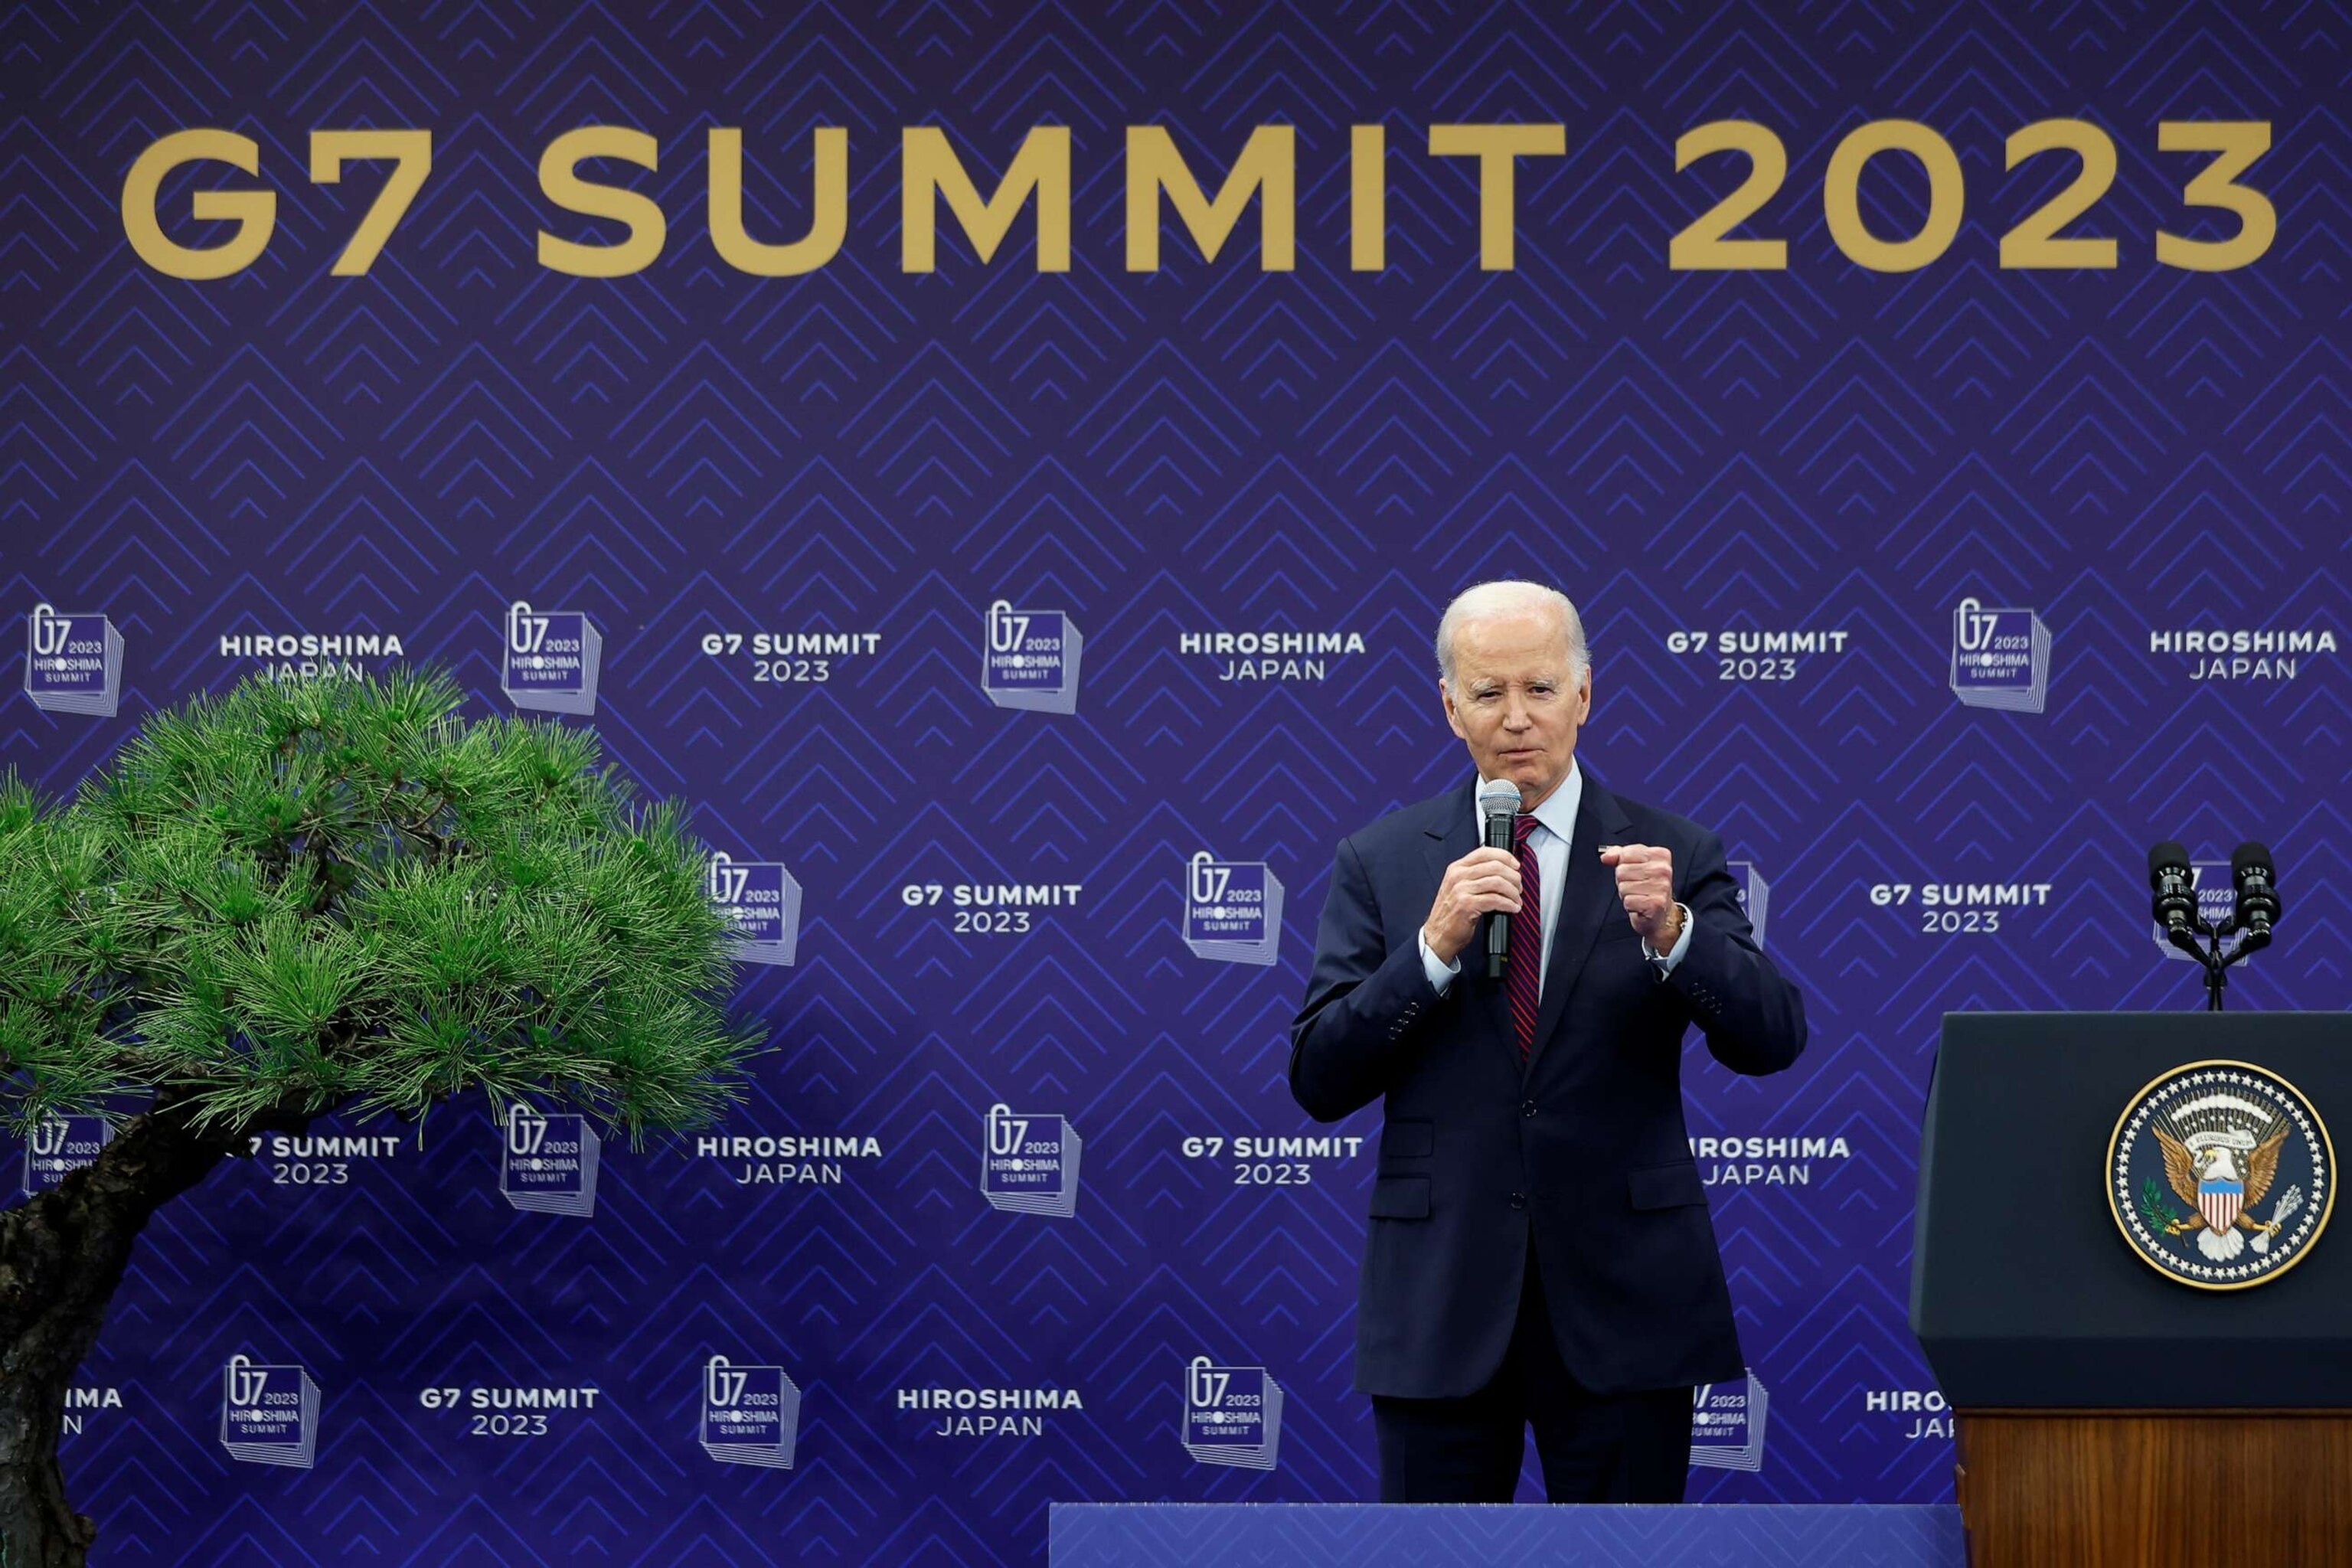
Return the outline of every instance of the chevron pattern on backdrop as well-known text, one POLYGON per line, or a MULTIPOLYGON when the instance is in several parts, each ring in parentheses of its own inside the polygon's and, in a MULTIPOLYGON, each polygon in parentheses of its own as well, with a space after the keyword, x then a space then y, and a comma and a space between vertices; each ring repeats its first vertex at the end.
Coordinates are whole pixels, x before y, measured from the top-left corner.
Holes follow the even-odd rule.
MULTIPOLYGON (((90 1367, 65 1458, 109 1563, 1035 1563, 1051 1500, 1358 1500, 1374 1491, 1370 1427, 1348 1371, 1370 1150, 1235 1159, 1234 1140, 1375 1131, 1307 1125, 1283 1087, 1286 1045, 1338 836, 1463 773, 1436 711, 1429 637, 1444 597, 1486 575, 1553 577, 1587 608, 1599 689, 1583 755, 1607 783, 1713 825, 1769 897, 1768 949, 1807 994, 1813 1044, 1792 1073, 1738 1080, 1691 1048, 1689 1114, 1769 1427, 1759 1464, 1695 1470, 1697 1500, 1948 1501, 1951 1449, 1905 1316, 1916 1121, 1944 1010, 2188 1006, 2195 977, 2150 940, 2139 852, 2171 835, 2210 862, 2262 836, 2285 868, 2284 937, 2236 989, 2242 1006, 2346 1006, 2351 723, 2342 658, 2311 653, 2290 678, 2205 681, 2154 632, 2346 630, 2352 383, 2345 16, 2298 5, 1273 4, 324 4, 30 0, 4 16, 0 611, 106 615, 126 649, 115 716, 0 705, 0 756, 66 790, 157 707, 256 668, 224 638, 372 635, 452 666, 495 712, 509 605, 584 615, 603 637, 593 724, 646 789, 687 797, 715 850, 787 868, 800 898, 794 963, 742 971, 777 1043, 726 1138, 851 1140, 821 1158, 606 1146, 592 1217, 518 1209, 500 1195, 499 1132, 471 1106, 328 1158, 270 1154, 227 1169, 153 1226, 90 1367), (1272 121, 1297 126, 1297 270, 1261 272, 1254 215, 1214 263, 1171 226, 1158 274, 1123 270, 1121 127, 1159 121, 1208 178, 1272 121), (1027 216, 988 266, 944 223, 935 275, 899 271, 898 128, 940 123, 985 186, 1033 124, 1073 128, 1073 268, 1040 276, 1027 216), (130 163, 156 137, 203 125, 254 137, 278 225, 261 258, 227 280, 179 282, 134 258, 118 210, 130 163), (1828 150, 1857 122, 1900 116, 1934 125, 1959 153, 1969 205, 1949 252, 1913 273, 1867 273, 1841 257, 1822 217, 1828 150), (667 214, 659 261, 621 279, 541 269, 535 234, 609 244, 617 226, 553 208, 534 176, 548 141, 589 122, 651 132, 659 169, 594 165, 667 214), (2158 120, 2268 119, 2278 241, 2253 267, 2210 275, 2156 265, 2152 232, 2226 235, 2236 219, 2179 200, 2198 158, 2157 151, 2158 120), (2107 127, 2121 167, 2084 229, 2120 237, 2112 272, 2001 271, 1998 237, 2074 176, 2066 158, 2004 167, 2010 132, 2062 114, 2107 127), (777 243, 807 230, 812 129, 849 128, 849 235, 821 271, 756 279, 721 263, 706 234, 709 127, 742 129, 747 229, 777 243), (1736 159, 1674 169, 1682 131, 1738 117, 1778 130, 1790 171, 1751 229, 1790 242, 1785 272, 1671 272, 1667 239, 1737 184, 1736 159), (367 278, 331 275, 383 167, 307 180, 313 129, 429 127, 435 171, 367 278), (222 1369, 233 1356, 306 1369, 322 1399, 313 1468, 237 1463, 220 1444, 222 1369), (1476 163, 1424 155, 1431 123, 1564 121, 1567 153, 1519 163, 1515 271, 1478 268, 1476 163), (1950 689, 1956 608, 2030 608, 2052 638, 2042 712, 1966 705, 1950 689), (1179 1419, 1192 1358, 1266 1373, 1285 1396, 1272 1468, 1195 1462, 1179 1419), (982 690, 987 613, 1060 612, 1085 643, 1071 712, 1006 706, 982 690), (721 1463, 702 1447, 705 1365, 781 1369, 800 1395, 793 1465, 721 1463), (1083 1139, 1075 1213, 1022 1212, 982 1194, 982 1121, 1000 1104, 1083 1139), (1388 128, 1388 269, 1349 270, 1349 125, 1388 128), (1188 878, 1198 852, 1286 898, 1274 931, 1187 932, 1188 878), (959 1389, 1076 1392, 1009 1433, 940 1436, 959 1389), (592 1388, 533 1436, 477 1432, 471 1391, 592 1388), (1207 637, 1263 630, 1333 635, 1338 648, 1235 680, 1207 637), (1821 634, 1807 653, 1722 664, 1724 633, 1821 634), (1072 889, 1020 910, 959 909, 957 889, 1072 889), (760 635, 831 636, 830 656, 754 658, 760 635)), ((1878 233, 1916 228, 1924 182, 1889 157, 1861 187, 1878 233)), ((164 232, 212 245, 191 194, 257 182, 210 164, 163 182, 164 232)))

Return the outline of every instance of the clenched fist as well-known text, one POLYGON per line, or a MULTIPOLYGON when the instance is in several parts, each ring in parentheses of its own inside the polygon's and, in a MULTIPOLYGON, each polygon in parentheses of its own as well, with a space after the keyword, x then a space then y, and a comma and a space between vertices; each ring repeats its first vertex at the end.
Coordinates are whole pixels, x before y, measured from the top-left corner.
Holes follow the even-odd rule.
POLYGON ((1603 847, 1600 853, 1603 865, 1613 868, 1619 898, 1634 930, 1658 952, 1666 952, 1681 935, 1681 917, 1673 895, 1673 855, 1667 847, 1633 845, 1603 847))
POLYGON ((1470 941, 1480 915, 1492 911, 1516 912, 1521 904, 1521 879, 1518 861, 1510 851, 1482 846, 1447 867, 1422 932, 1434 956, 1451 965, 1470 941))

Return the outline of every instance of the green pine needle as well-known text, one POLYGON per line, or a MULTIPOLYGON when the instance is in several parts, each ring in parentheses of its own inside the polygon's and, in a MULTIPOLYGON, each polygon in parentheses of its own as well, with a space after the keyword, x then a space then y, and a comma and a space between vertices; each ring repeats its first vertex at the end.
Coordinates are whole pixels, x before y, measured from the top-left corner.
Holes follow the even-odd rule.
POLYGON ((0 1118, 17 1129, 153 1089, 188 1104, 197 1122, 230 1132, 263 1115, 340 1109, 415 1119, 449 1096, 480 1087, 494 1100, 583 1109, 637 1144, 647 1129, 702 1125, 740 1097, 744 1062, 760 1040, 725 1017, 732 942, 704 893, 708 859, 675 803, 643 803, 614 772, 593 731, 517 717, 465 721, 463 690, 446 673, 401 669, 379 679, 296 683, 256 678, 159 714, 65 805, 46 802, 11 773, 0 773, 0 1118))

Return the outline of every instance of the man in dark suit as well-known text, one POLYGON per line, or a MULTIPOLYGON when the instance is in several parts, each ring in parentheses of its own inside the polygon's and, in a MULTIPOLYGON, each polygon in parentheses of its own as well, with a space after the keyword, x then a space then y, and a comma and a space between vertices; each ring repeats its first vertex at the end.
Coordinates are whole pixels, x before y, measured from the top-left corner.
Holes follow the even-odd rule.
POLYGON ((1806 1039, 1801 999, 1755 944, 1717 836, 1677 816, 1612 795, 1577 766, 1573 749, 1592 699, 1590 660, 1575 608, 1555 590, 1520 582, 1473 587, 1450 605, 1438 630, 1441 704, 1480 777, 1376 822, 1339 842, 1304 1005, 1293 1024, 1289 1084, 1304 1110, 1328 1122, 1386 1097, 1360 1291, 1355 1387, 1372 1396, 1384 1501, 1509 1501, 1531 1422, 1551 1501, 1681 1501, 1686 1479, 1694 1384, 1739 1379, 1744 1366, 1703 1185, 1688 1148, 1680 1089, 1681 1040, 1695 1022, 1717 1060, 1742 1074, 1788 1068, 1806 1039), (1512 851, 1483 847, 1476 784, 1507 778, 1521 793, 1512 851), (1511 923, 1505 977, 1488 980, 1482 921, 1511 923))

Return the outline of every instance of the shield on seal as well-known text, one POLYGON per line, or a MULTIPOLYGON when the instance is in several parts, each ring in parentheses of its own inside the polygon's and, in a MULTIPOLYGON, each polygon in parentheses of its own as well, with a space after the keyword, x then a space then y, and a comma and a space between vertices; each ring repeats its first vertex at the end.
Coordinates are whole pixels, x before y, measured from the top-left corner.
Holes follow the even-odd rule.
POLYGON ((2242 1207, 2244 1188, 2241 1182, 2203 1180, 2199 1183, 2199 1207, 2206 1222, 2217 1235, 2225 1235, 2234 1224, 2242 1207))

